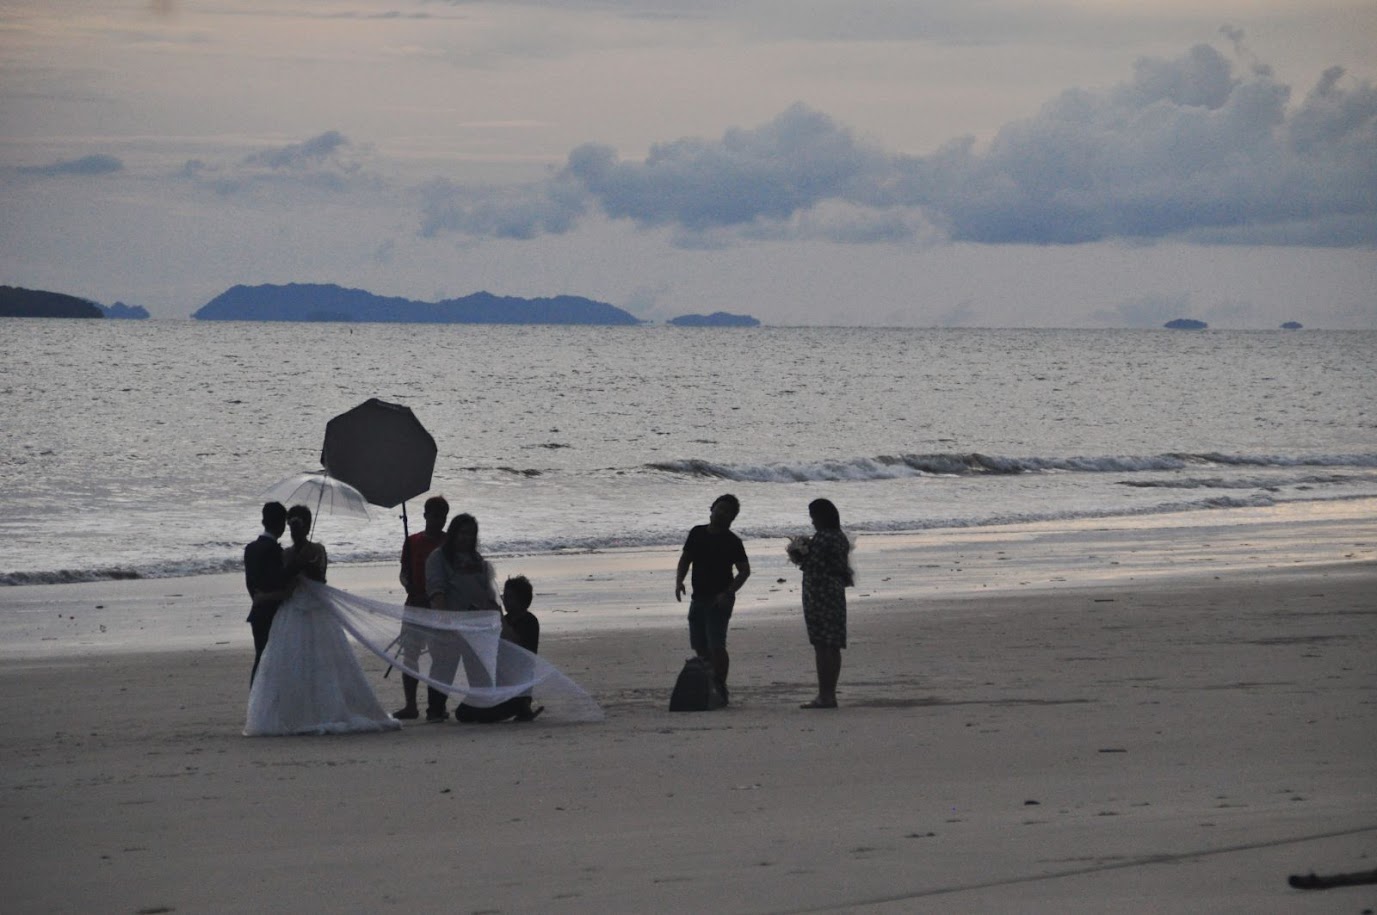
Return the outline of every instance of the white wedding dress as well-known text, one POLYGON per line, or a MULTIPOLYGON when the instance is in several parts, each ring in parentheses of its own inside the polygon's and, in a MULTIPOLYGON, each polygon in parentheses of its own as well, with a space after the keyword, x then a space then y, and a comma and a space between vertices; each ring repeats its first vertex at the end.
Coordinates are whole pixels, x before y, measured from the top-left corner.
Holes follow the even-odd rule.
MULTIPOLYGON (((250 692, 244 735, 251 736, 372 732, 398 729, 401 725, 384 711, 367 680, 342 626, 318 589, 302 583, 278 609, 250 692)), ((324 582, 325 550, 317 544, 309 545, 319 549, 318 562, 312 563, 309 577, 324 582)))

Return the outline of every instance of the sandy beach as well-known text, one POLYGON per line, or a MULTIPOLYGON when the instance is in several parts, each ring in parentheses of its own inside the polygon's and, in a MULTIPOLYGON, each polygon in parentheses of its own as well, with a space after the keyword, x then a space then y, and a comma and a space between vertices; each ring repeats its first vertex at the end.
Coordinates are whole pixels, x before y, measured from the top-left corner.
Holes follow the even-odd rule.
MULTIPOLYGON (((870 912, 1360 912, 1377 908, 1377 885, 1304 892, 1287 886, 1288 874, 1373 871, 1377 860, 1377 505, 1369 501, 1211 512, 1209 521, 1171 516, 860 537, 838 711, 800 711, 813 689, 812 658, 798 613, 798 574, 783 561, 782 541, 748 542, 756 574, 743 593, 731 631, 733 706, 715 713, 669 714, 668 691, 689 649, 672 591, 673 549, 495 558, 501 574, 524 572, 535 580, 544 655, 591 691, 607 711, 602 723, 411 724, 393 735, 250 739, 240 736, 252 653, 242 579, 236 575, 6 588, 0 592, 3 874, 9 912, 870 912)), ((401 594, 391 565, 332 568, 331 583, 377 597, 401 594)), ((371 655, 363 663, 388 708, 398 704, 401 684, 371 655)))

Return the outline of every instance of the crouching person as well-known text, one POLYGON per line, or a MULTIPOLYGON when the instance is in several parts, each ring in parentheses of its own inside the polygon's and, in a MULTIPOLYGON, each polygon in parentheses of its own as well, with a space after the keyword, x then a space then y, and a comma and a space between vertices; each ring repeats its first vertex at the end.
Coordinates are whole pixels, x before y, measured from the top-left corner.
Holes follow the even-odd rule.
MULTIPOLYGON (((538 653, 540 624, 538 619, 530 610, 533 599, 533 585, 524 575, 508 578, 503 587, 502 600, 504 609, 502 639, 534 655, 538 653)), ((525 695, 509 699, 487 709, 463 703, 456 709, 455 716, 458 721, 468 723, 492 723, 512 719, 525 722, 534 720, 543 710, 543 706, 533 707, 533 696, 525 695)), ((529 675, 529 659, 514 652, 503 652, 499 647, 498 664, 498 680, 500 685, 507 675, 516 680, 527 679, 529 675)))

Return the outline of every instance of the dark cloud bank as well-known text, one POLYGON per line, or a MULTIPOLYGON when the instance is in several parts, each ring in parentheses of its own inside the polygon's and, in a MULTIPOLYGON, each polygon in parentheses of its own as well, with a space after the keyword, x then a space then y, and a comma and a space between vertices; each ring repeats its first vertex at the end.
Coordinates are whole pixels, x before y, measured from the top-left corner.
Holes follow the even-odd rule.
MULTIPOLYGON (((1129 81, 1108 90, 1068 89, 1030 119, 1009 123, 984 150, 970 138, 953 141, 929 156, 895 155, 860 141, 834 119, 799 103, 761 127, 729 129, 719 140, 682 139, 654 146, 644 161, 623 161, 611 147, 591 143, 574 149, 560 170, 544 182, 513 189, 471 188, 440 179, 425 189, 422 231, 522 239, 570 231, 593 210, 649 228, 669 227, 683 245, 750 237, 819 237, 852 242, 911 240, 932 237, 981 243, 1073 244, 1108 239, 1179 239, 1208 243, 1368 246, 1377 243, 1377 88, 1331 67, 1299 101, 1259 63, 1240 67, 1211 45, 1197 45, 1175 60, 1140 59, 1129 81)), ((1241 33, 1222 30, 1240 52, 1241 33)))

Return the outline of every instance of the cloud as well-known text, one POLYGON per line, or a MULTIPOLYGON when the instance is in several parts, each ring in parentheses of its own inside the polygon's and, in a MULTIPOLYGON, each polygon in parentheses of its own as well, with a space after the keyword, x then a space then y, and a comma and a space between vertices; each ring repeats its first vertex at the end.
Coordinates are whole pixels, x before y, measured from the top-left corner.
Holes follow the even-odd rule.
POLYGON ((300 169, 316 167, 330 160, 336 153, 349 146, 349 140, 337 131, 331 130, 305 141, 255 153, 244 158, 244 164, 252 166, 261 166, 271 169, 300 169))
POLYGON ((881 150, 865 145, 832 119, 799 103, 759 128, 731 128, 717 141, 682 139, 654 146, 643 162, 624 161, 608 146, 588 143, 570 152, 566 165, 548 181, 515 189, 469 189, 441 180, 425 189, 422 234, 432 236, 445 231, 510 238, 531 238, 538 234, 568 232, 585 212, 595 207, 612 219, 627 219, 644 228, 672 227, 678 245, 714 249, 739 238, 772 239, 820 238, 840 242, 869 242, 910 238, 929 228, 921 213, 875 199, 875 188, 893 169, 889 158, 881 150))
POLYGON ((443 179, 432 181, 421 188, 423 216, 421 235, 431 237, 447 232, 489 237, 526 240, 545 234, 562 234, 571 230, 587 207, 581 189, 562 179, 556 178, 543 183, 512 188, 465 187, 443 179))
POLYGON ((122 171, 125 166, 119 158, 103 154, 94 154, 70 160, 60 160, 49 165, 20 167, 15 170, 20 174, 44 177, 85 176, 105 175, 122 171))
POLYGON ((198 159, 187 161, 181 169, 181 176, 223 195, 250 194, 261 188, 271 188, 275 194, 287 188, 340 193, 362 185, 375 187, 381 179, 363 167, 364 153, 339 131, 330 130, 303 141, 259 150, 243 157, 238 162, 216 163, 198 159))
POLYGON ((1139 61, 1132 81, 1106 92, 1070 90, 1047 105, 1036 117, 1004 126, 983 155, 969 143, 954 144, 936 156, 904 164, 911 202, 933 208, 947 217, 952 238, 979 242, 1074 243, 1116 238, 1156 239, 1177 236, 1196 241, 1349 245, 1377 243, 1377 92, 1366 81, 1345 88, 1342 69, 1331 69, 1297 107, 1287 110, 1290 90, 1259 70, 1241 79, 1217 50, 1201 44, 1174 61, 1139 61))
MULTIPOLYGON (((1173 59, 1144 58, 1134 65, 1131 80, 1105 90, 1070 89, 1047 103, 1036 116, 1006 124, 984 150, 970 138, 955 139, 929 156, 896 155, 862 141, 826 114, 797 103, 761 127, 728 129, 718 140, 686 138, 654 145, 643 161, 625 160, 607 145, 585 144, 547 181, 521 188, 473 190, 442 181, 431 188, 424 206, 423 233, 526 238, 569 231, 593 209, 646 229, 669 228, 677 245, 712 248, 747 240, 813 238, 849 243, 931 242, 935 237, 986 244, 1075 244, 1117 239, 1323 246, 1377 245, 1377 89, 1334 66, 1296 106, 1290 106, 1291 90, 1255 60, 1240 74, 1233 61, 1204 43, 1173 59)), ((1242 31, 1226 27, 1223 36, 1246 58, 1242 31)))
POLYGON ((761 128, 728 130, 719 141, 684 139, 654 146, 644 162, 619 161, 611 147, 588 144, 572 151, 563 174, 583 187, 611 218, 630 218, 644 226, 677 225, 690 230, 705 230, 723 226, 747 226, 759 220, 784 220, 827 199, 846 199, 872 170, 887 168, 883 153, 860 146, 848 131, 826 116, 798 103, 761 128))
POLYGON ((788 219, 760 221, 739 230, 740 237, 777 241, 821 240, 839 244, 865 244, 885 242, 911 242, 922 238, 934 243, 940 240, 941 234, 917 208, 896 207, 876 208, 840 200, 822 200, 809 209, 794 212, 788 219))

